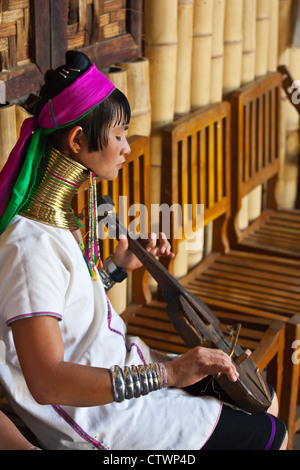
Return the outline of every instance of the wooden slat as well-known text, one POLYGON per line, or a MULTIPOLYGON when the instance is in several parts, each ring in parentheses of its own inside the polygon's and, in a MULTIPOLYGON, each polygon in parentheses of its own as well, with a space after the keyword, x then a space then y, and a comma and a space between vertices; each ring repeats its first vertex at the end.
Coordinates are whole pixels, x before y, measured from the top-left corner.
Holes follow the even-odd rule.
MULTIPOLYGON (((165 146, 162 170, 164 175, 162 191, 166 191, 164 186, 169 186, 165 178, 169 178, 171 188, 163 199, 169 206, 179 204, 183 207, 190 202, 195 194, 194 202, 198 198, 199 203, 205 205, 206 211, 204 211, 205 223, 209 223, 215 217, 229 210, 228 183, 229 136, 228 132, 229 128, 226 124, 230 116, 230 109, 225 102, 195 112, 188 116, 180 119, 163 130, 163 138, 165 142, 165 146), (188 177, 189 152, 193 162, 190 170, 198 165, 197 178, 193 176, 188 177), (170 161, 175 171, 170 174, 170 161), (197 148, 197 157, 193 155, 197 148), (192 186, 192 194, 189 187, 192 186)), ((183 232, 187 238, 196 230, 200 228, 196 209, 194 205, 192 218, 184 216, 183 232)), ((171 238, 176 240, 179 221, 171 227, 174 232, 171 238)))
POLYGON ((197 132, 199 133, 200 143, 200 197, 200 204, 203 204, 207 209, 208 205, 208 202, 206 196, 206 174, 207 170, 206 155, 206 136, 205 129, 201 129, 197 132))
POLYGON ((208 203, 208 207, 210 208, 214 207, 215 201, 215 147, 214 124, 211 124, 207 127, 208 137, 207 156, 206 154, 207 162, 206 166, 207 176, 207 187, 208 191, 207 195, 208 203))
POLYGON ((221 120, 215 124, 216 147, 215 151, 216 157, 216 182, 217 180, 216 189, 216 193, 215 197, 217 202, 221 201, 223 197, 224 191, 224 177, 223 170, 224 172, 223 157, 223 131, 224 133, 223 124, 223 120, 221 120))

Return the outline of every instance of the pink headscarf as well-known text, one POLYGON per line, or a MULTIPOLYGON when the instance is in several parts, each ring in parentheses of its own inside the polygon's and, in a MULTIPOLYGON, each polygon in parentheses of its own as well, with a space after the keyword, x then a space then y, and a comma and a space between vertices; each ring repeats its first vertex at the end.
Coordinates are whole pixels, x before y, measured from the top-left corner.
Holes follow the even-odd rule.
POLYGON ((0 219, 3 214, 10 200, 16 182, 24 161, 24 150, 26 145, 33 133, 40 129, 50 130, 54 130, 77 120, 91 110, 109 96, 115 87, 106 76, 101 73, 93 64, 88 70, 69 86, 44 105, 41 111, 38 119, 32 117, 25 120, 22 126, 19 138, 0 174, 0 219))

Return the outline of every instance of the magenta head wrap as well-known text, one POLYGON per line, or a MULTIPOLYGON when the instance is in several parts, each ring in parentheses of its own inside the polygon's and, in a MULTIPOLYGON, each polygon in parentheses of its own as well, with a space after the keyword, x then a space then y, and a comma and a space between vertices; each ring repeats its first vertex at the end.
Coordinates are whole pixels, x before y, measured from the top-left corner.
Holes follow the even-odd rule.
POLYGON ((74 82, 45 104, 40 113, 38 119, 32 117, 25 120, 22 126, 19 138, 0 174, 0 233, 4 230, 8 223, 26 202, 35 181, 37 168, 44 153, 44 136, 53 132, 57 129, 76 122, 98 105, 109 96, 115 87, 106 76, 93 65, 74 82))

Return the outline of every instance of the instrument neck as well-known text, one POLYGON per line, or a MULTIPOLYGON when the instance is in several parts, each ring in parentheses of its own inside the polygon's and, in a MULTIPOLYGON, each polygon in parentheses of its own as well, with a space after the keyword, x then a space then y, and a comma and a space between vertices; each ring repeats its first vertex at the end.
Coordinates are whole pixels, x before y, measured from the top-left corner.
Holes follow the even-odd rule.
POLYGON ((162 265, 160 261, 154 256, 150 253, 147 250, 140 239, 135 239, 128 233, 129 246, 130 250, 135 254, 162 289, 164 293, 164 299, 168 302, 174 297, 178 296, 180 294, 184 295, 185 291, 182 287, 180 283, 170 274, 166 267, 162 265))

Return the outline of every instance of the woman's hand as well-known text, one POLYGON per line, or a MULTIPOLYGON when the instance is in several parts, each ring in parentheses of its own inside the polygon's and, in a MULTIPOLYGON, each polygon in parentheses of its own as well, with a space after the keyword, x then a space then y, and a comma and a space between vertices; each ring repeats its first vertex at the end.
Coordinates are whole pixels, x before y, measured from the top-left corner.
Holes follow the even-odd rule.
POLYGON ((168 386, 185 387, 193 384, 201 380, 211 374, 223 373, 228 375, 229 380, 235 382, 238 377, 238 372, 230 357, 222 351, 218 349, 211 349, 203 347, 197 347, 190 350, 181 356, 164 364, 167 371, 167 380, 168 386))
MULTIPOLYGON (((132 270, 140 267, 142 264, 134 254, 128 247, 128 238, 124 235, 120 235, 120 239, 115 252, 112 256, 112 260, 116 266, 122 267, 127 270, 132 270)), ((155 233, 150 233, 148 239, 142 240, 145 244, 145 248, 155 256, 166 256, 172 259, 175 255, 171 251, 171 247, 164 233, 160 233, 158 238, 155 233)))

